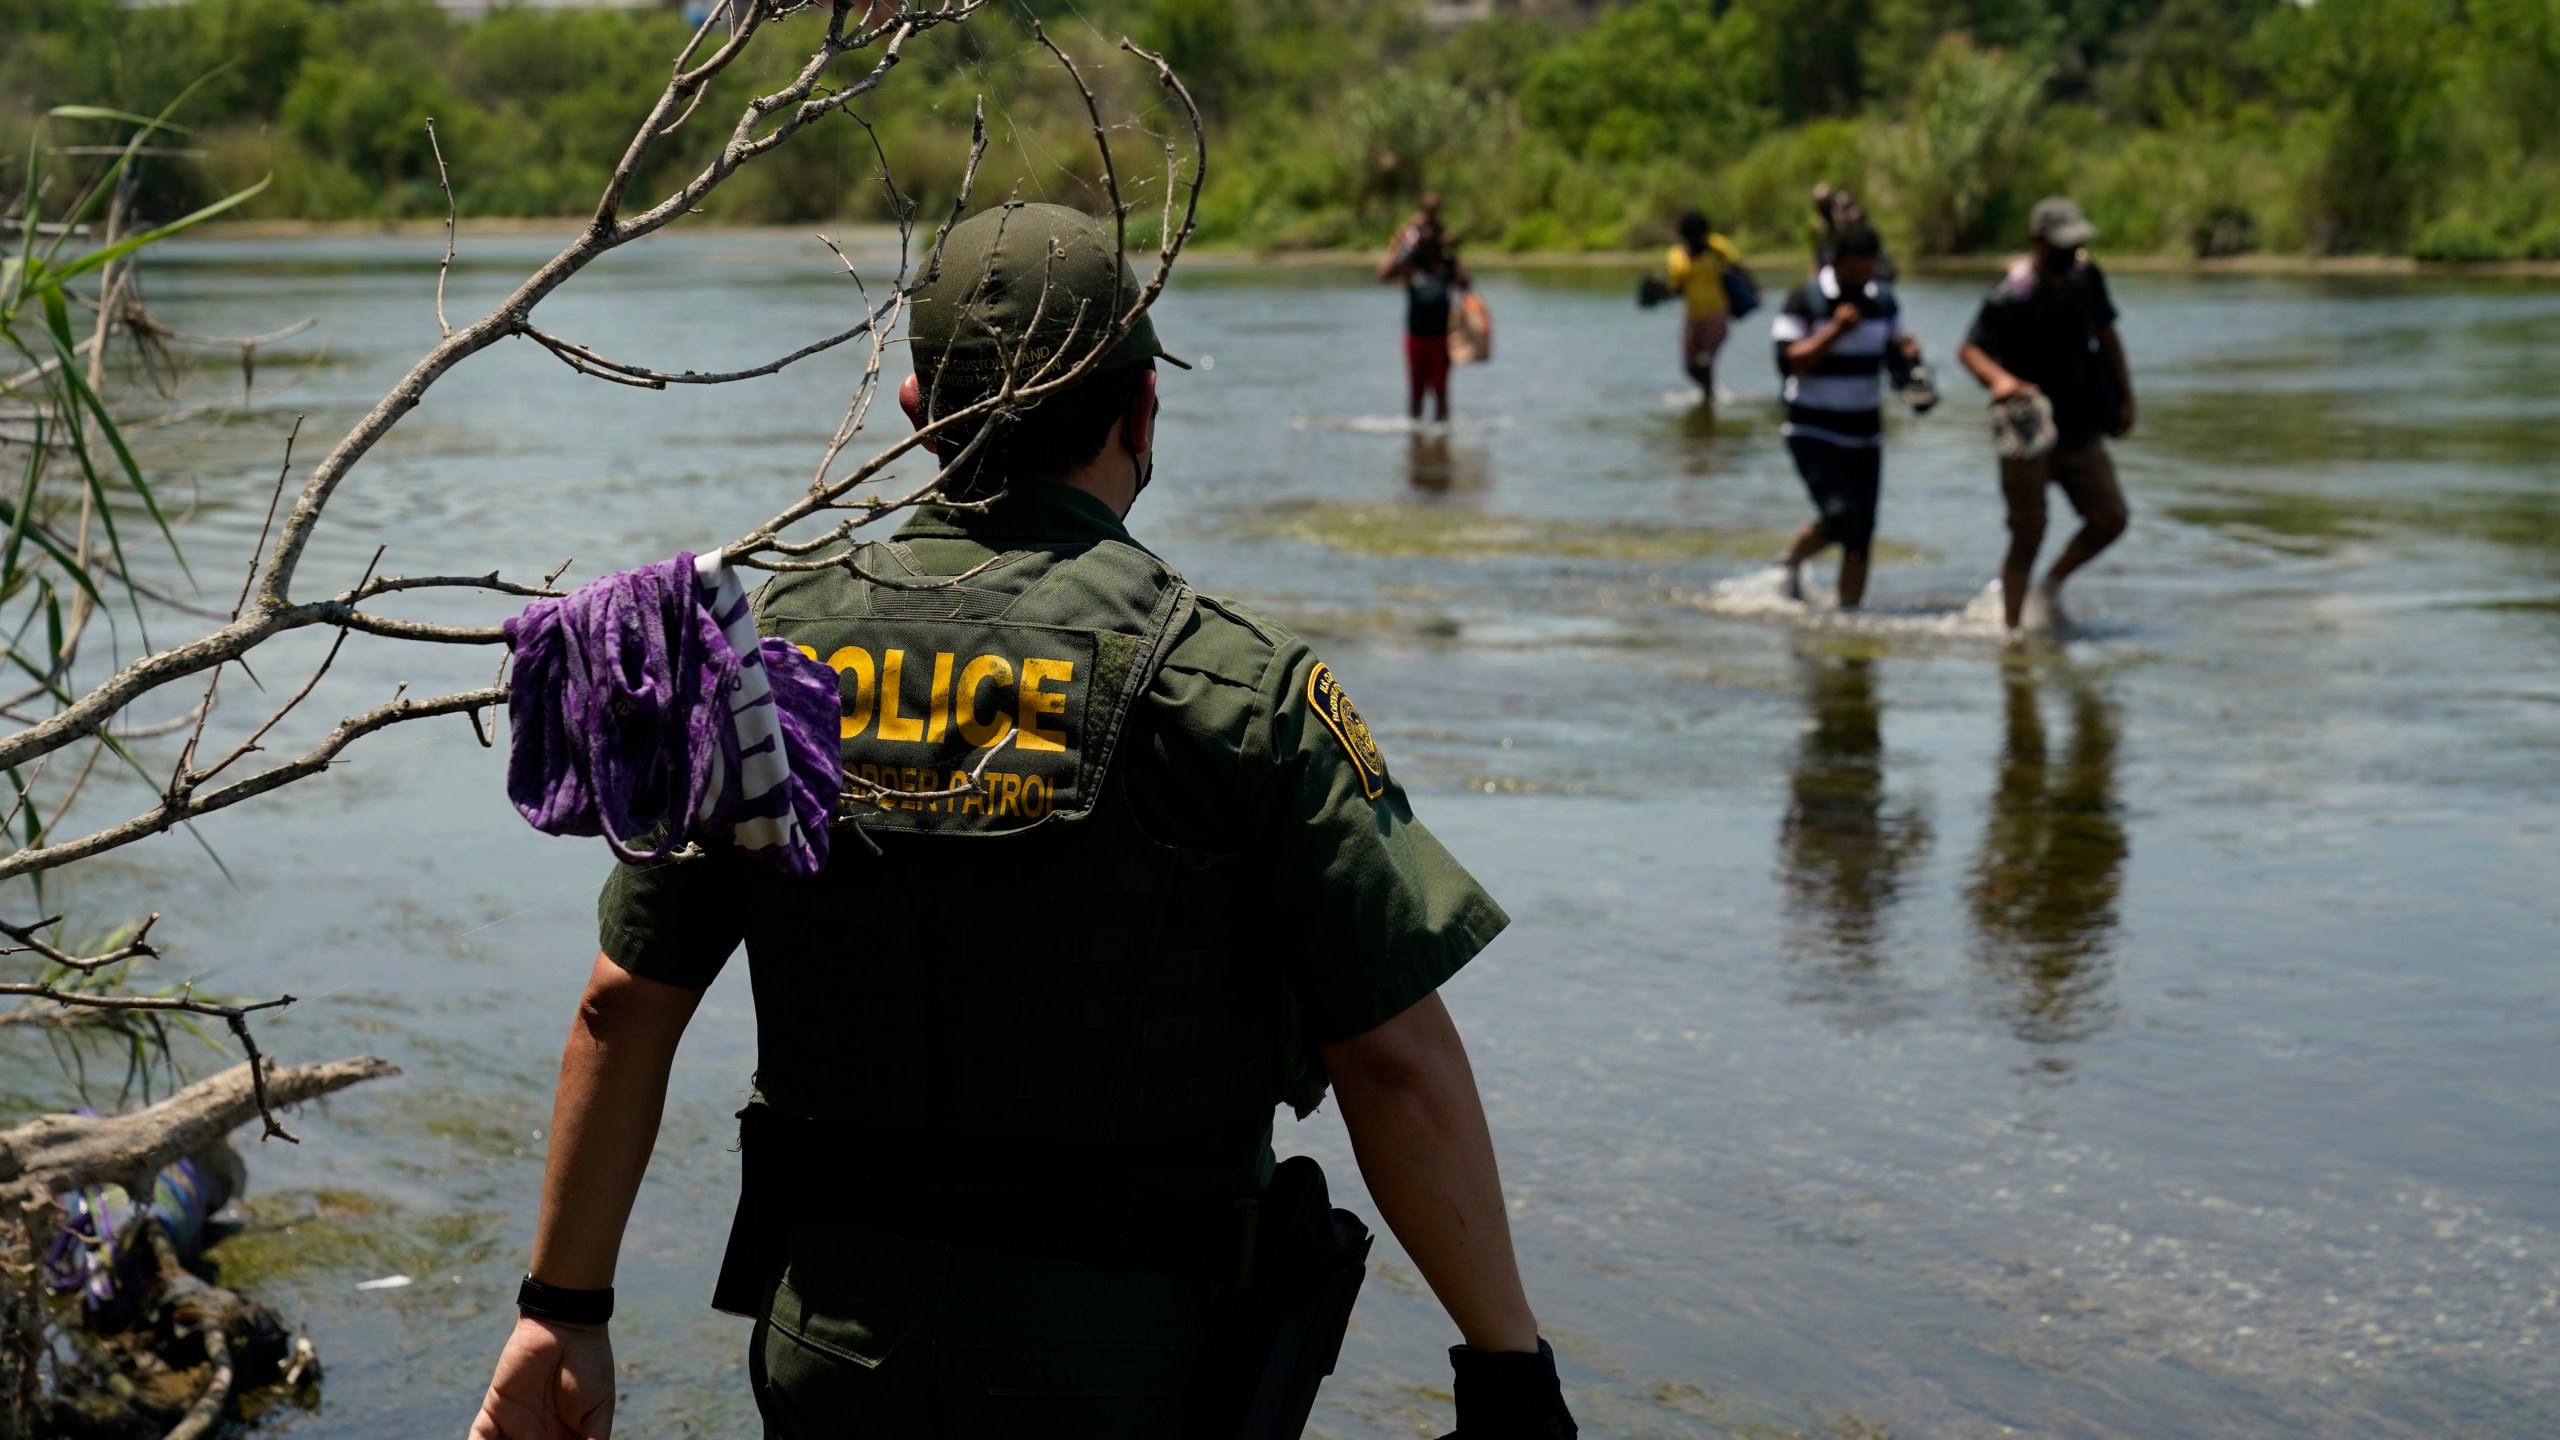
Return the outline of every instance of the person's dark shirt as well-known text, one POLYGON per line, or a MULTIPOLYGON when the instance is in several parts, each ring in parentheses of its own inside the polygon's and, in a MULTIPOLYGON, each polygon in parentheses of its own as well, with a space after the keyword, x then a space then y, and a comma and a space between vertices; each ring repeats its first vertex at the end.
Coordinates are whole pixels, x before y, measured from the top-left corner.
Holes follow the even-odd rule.
POLYGON ((1408 334, 1420 337, 1445 337, 1449 332, 1455 264, 1445 256, 1431 261, 1416 260, 1405 272, 1405 282, 1407 299, 1406 326, 1408 334))
POLYGON ((2048 279, 2029 261, 2019 261, 1989 291, 1966 337, 2017 378, 2033 384, 2047 396, 2054 409, 2059 449, 2078 449, 2108 432, 2118 405, 2113 374, 2099 343, 2099 331, 2118 317, 2099 266, 2083 254, 2060 283, 2048 279))

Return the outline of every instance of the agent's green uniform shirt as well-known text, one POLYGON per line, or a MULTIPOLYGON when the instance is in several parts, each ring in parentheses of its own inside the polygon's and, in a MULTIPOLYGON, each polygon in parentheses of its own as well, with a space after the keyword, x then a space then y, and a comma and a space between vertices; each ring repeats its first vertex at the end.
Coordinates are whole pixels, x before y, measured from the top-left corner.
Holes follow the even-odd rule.
MULTIPOLYGON (((1306 1042, 1317 1047, 1364 1033, 1432 993, 1508 923, 1500 907, 1417 820, 1331 674, 1291 632, 1239 605, 1203 596, 1135 710, 1113 760, 1138 826, 1157 842, 1211 854, 1247 856, 1306 1042)), ((768 1041, 774 1016, 816 994, 842 995, 845 968, 934 965, 936 954, 883 953, 863 945, 864 918, 900 901, 866 888, 862 839, 839 829, 829 870, 809 880, 786 879, 724 852, 691 862, 617 868, 600 896, 601 950, 630 973, 690 989, 708 986, 743 941, 768 1041)), ((938 1145, 929 1139, 867 1138, 855 1162, 869 1180, 908 1198, 969 1200, 1046 1195, 1128 1205, 1173 1203, 1259 1188, 1272 1162, 1270 1114, 1221 1131, 1117 1146, 1038 1152, 938 1145)), ((1137 543, 1099 500, 1060 484, 1032 484, 984 514, 925 509, 897 537, 928 574, 954 575, 1024 544, 1137 543)), ((948 916, 949 944, 1037 945, 1038 920, 1005 905, 1004 838, 940 840, 955 865, 987 866, 987 912, 948 916)), ((781 1111, 816 1114, 845 1097, 792 1094, 777 1075, 789 1067, 766 1046, 759 1096, 781 1111)))

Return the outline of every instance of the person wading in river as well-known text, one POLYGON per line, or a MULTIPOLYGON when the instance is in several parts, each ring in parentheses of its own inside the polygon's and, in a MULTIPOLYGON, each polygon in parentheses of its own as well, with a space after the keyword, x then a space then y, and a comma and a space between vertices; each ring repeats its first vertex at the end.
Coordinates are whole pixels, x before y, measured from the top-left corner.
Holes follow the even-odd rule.
MULTIPOLYGON (((1816 183, 1811 192, 1812 219, 1808 222, 1806 231, 1812 257, 1809 275, 1816 274, 1833 259, 1833 249, 1838 235, 1851 225, 1870 225, 1868 217, 1860 204, 1849 191, 1835 189, 1827 183, 1816 183)), ((1896 277, 1896 269, 1890 257, 1879 253, 1874 263, 1874 277, 1889 285, 1896 277)))
MULTIPOLYGON (((1471 1440, 1567 1440, 1576 1432, 1516 1270, 1492 1145, 1463 1044, 1436 990, 1506 926, 1504 912, 1420 823, 1336 675, 1283 626, 1187 587, 1122 522, 1152 475, 1160 346, 1143 315, 1083 380, 1024 411, 960 460, 969 433, 940 433, 947 499, 832 568, 780 576, 755 597, 758 625, 839 671, 849 811, 821 874, 794 880, 716 844, 701 858, 614 871, 600 898, 601 947, 565 1046, 535 1244, 518 1320, 471 1433, 478 1440, 604 1436, 616 1387, 605 1321, 623 1230, 654 1141, 674 1050, 705 989, 743 941, 753 982, 759 1070, 742 1126, 744 1191, 714 1305, 756 1317, 748 1368, 769 1438, 1175 1440, 1236 1432, 1227 1345, 1244 1300, 1288 1289, 1311 1248, 1328 1279, 1358 1274, 1310 1161, 1273 1162, 1274 1105, 1313 1107, 1329 1079, 1371 1196, 1465 1339, 1453 1352, 1458 1427, 1471 1440)), ((954 227, 913 309, 907 412, 920 426, 996 389, 1006 364, 1050 352, 1138 290, 1103 224, 1062 206, 1008 204, 954 227)))
POLYGON ((1862 222, 1850 222, 1834 237, 1831 261, 1789 295, 1772 325, 1786 415, 1781 431, 1819 516, 1801 531, 1781 558, 1790 597, 1802 599, 1800 566, 1833 543, 1842 549, 1837 591, 1841 608, 1855 608, 1863 601, 1880 493, 1883 395, 1890 351, 1918 360, 1918 340, 1902 328, 1893 292, 1874 275, 1882 246, 1876 233, 1862 222))
POLYGON ((2031 575, 2046 527, 2046 488, 2057 484, 2084 523, 2032 592, 2055 627, 2067 624, 2058 600, 2064 582, 2122 535, 2130 516, 2103 438, 2130 433, 2136 413, 2127 362, 2103 273, 2084 248, 2096 231, 2073 201, 2049 196, 2031 212, 2032 253, 2016 262, 1989 291, 1958 353, 1959 362, 1989 389, 1995 406, 2040 392, 2051 405, 2055 439, 2049 455, 1999 461, 2010 542, 2000 571, 2005 625, 2016 633, 2027 617, 2031 575))
POLYGON ((1377 275, 1382 283, 1403 282, 1406 294, 1404 353, 1408 377, 1409 418, 1421 420, 1426 394, 1434 401, 1434 419, 1444 423, 1449 419, 1450 326, 1457 293, 1471 288, 1472 283, 1441 220, 1441 197, 1434 191, 1422 195, 1416 215, 1401 228, 1377 275))
POLYGON ((1693 209, 1682 214, 1678 222, 1679 241, 1666 254, 1668 289, 1683 299, 1681 352, 1684 369, 1702 389, 1704 403, 1712 405, 1717 397, 1712 367, 1727 338, 1733 316, 1725 280, 1727 268, 1742 266, 1741 255, 1728 238, 1713 231, 1706 215, 1693 209))
POLYGON ((1813 217, 1807 222, 1806 233, 1811 255, 1811 267, 1807 275, 1816 274, 1831 261, 1833 242, 1843 221, 1839 213, 1840 202, 1849 198, 1826 182, 1818 182, 1812 188, 1810 200, 1813 217))

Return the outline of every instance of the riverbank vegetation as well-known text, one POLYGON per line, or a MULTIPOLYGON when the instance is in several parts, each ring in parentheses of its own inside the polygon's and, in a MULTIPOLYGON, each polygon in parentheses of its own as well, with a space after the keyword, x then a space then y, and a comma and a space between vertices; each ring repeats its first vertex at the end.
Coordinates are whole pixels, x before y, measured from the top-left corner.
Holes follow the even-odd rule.
MULTIPOLYGON (((1854 189, 1904 252, 1949 253, 2011 246, 2038 194, 2075 193, 2119 254, 2397 253, 2449 259, 2560 258, 2560 132, 2547 113, 2560 88, 2560 0, 1631 0, 1600 6, 1518 4, 1461 24, 1434 24, 1415 0, 1033 0, 917 46, 896 96, 866 114, 877 134, 843 123, 717 198, 714 219, 777 222, 878 218, 880 156, 926 200, 956 187, 973 97, 1004 118, 989 170, 997 191, 1090 199, 1080 107, 1029 49, 1033 16, 1099 63, 1122 32, 1164 50, 1211 111, 1215 149, 1203 239, 1253 248, 1374 244, 1424 186, 1448 192, 1453 217, 1478 246, 1546 250, 1657 244, 1689 203, 1755 248, 1796 244, 1815 179, 1854 189)), ((435 116, 465 213, 483 217, 576 214, 614 162, 683 22, 674 11, 499 11, 463 24, 421 0, 212 0, 139 10, 105 0, 0 0, 0 142, 21 156, 26 116, 69 101, 144 109, 221 65, 189 110, 204 158, 156 164, 151 197, 169 211, 274 174, 249 213, 322 219, 441 215, 425 118, 435 116)), ((717 135, 680 136, 667 173, 698 163, 717 135)), ((1105 80, 1136 102, 1145 77, 1120 69, 1105 80)))

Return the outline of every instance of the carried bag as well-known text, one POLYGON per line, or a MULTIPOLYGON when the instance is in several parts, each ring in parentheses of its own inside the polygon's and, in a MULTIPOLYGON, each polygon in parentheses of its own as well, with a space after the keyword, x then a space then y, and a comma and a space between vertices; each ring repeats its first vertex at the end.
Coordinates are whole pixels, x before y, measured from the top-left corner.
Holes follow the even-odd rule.
POLYGON ((1888 375, 1897 393, 1917 414, 1926 414, 1938 404, 1940 397, 1931 367, 1924 361, 1913 358, 1898 347, 1888 347, 1887 356, 1888 375))
POLYGON ((1651 309, 1672 298, 1675 293, 1664 278, 1658 274, 1646 273, 1639 278, 1636 302, 1640 308, 1651 309))
POLYGON ((1734 263, 1723 268, 1721 279, 1730 314, 1737 319, 1748 315, 1760 307, 1762 300, 1760 289, 1746 268, 1734 263))
POLYGON ((1471 290, 1452 308, 1449 338, 1450 363, 1460 365, 1487 362, 1493 354, 1493 322, 1485 302, 1471 290))
POLYGON ((2031 391, 2015 395, 2004 401, 1992 401, 1988 413, 1988 425, 1997 455, 2004 460, 2037 460, 2052 454, 2059 437, 2051 401, 2041 392, 2031 391))

